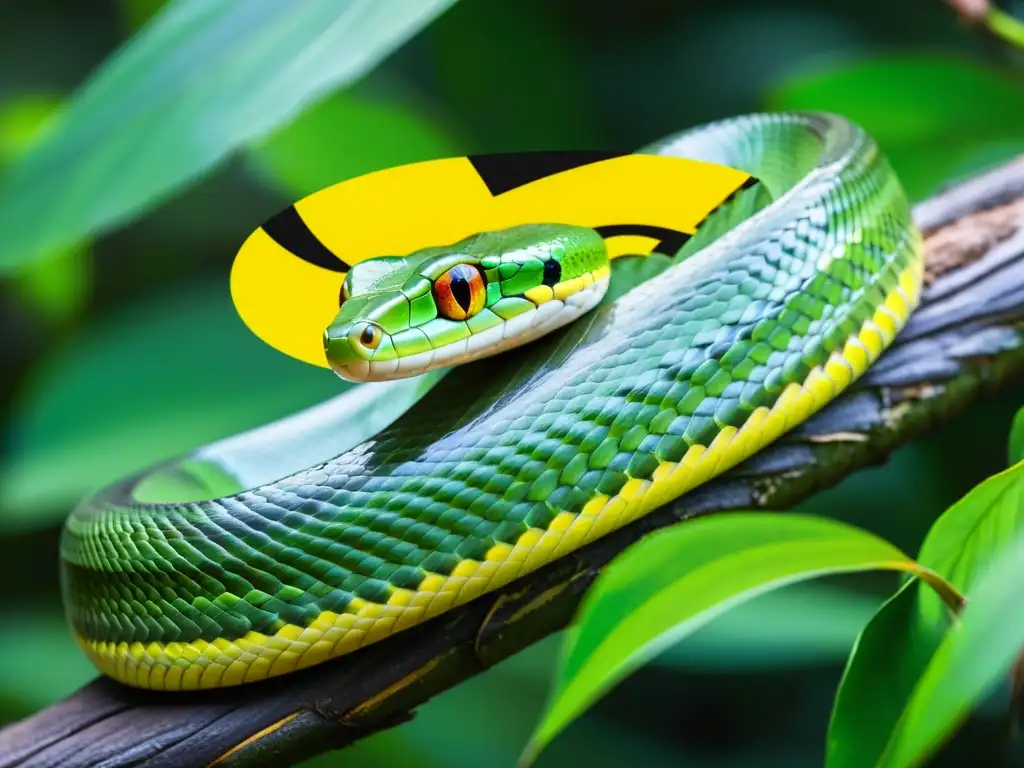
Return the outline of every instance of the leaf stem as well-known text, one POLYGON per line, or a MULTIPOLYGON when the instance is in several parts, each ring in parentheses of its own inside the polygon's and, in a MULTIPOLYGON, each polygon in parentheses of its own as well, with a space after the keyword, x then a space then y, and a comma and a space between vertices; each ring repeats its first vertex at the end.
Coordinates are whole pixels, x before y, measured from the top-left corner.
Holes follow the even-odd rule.
POLYGON ((954 614, 959 615, 968 603, 967 598, 954 586, 938 573, 915 562, 909 565, 907 571, 929 585, 938 595, 954 614))

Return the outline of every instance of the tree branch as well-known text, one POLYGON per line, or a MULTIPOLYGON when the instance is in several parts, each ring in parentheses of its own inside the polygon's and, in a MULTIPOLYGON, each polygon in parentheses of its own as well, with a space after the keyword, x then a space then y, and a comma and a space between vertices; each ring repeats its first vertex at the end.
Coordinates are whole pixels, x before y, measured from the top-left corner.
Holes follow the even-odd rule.
POLYGON ((130 689, 102 677, 66 699, 0 732, 0 766, 158 766, 181 768, 214 764, 227 767, 287 765, 328 749, 339 748, 410 718, 415 707, 568 624, 580 598, 604 565, 645 533, 695 515, 738 508, 785 509, 864 466, 883 461, 896 447, 939 425, 994 389, 1024 380, 1024 159, 950 189, 917 207, 915 217, 926 234, 928 281, 922 304, 895 344, 854 389, 787 437, 714 482, 499 591, 354 654, 283 678, 228 690, 181 694, 151 693, 130 689))

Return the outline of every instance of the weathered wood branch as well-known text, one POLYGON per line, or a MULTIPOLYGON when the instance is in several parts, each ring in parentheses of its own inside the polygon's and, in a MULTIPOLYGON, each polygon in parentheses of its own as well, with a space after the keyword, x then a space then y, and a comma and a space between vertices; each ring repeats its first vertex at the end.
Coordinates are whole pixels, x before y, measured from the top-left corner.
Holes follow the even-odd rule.
POLYGON ((148 693, 130 689, 103 678, 94 681, 64 701, 0 731, 0 766, 163 766, 179 768, 212 764, 235 767, 288 765, 324 750, 339 748, 410 718, 417 706, 568 624, 582 594, 606 563, 647 532, 699 514, 739 508, 785 509, 862 467, 883 461, 895 448, 947 420, 994 389, 1024 383, 1024 159, 957 186, 920 205, 914 213, 927 238, 928 282, 922 305, 896 343, 853 390, 786 438, 716 481, 500 591, 352 655, 287 677, 230 690, 187 694, 148 693))

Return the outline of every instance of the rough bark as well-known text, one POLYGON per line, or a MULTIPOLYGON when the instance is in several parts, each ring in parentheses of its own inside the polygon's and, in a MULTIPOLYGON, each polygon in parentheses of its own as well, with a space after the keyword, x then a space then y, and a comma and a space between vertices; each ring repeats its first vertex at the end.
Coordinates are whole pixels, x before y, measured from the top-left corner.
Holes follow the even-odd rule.
POLYGON ((0 732, 0 766, 166 766, 176 768, 214 764, 225 766, 286 766, 324 750, 339 748, 410 718, 417 706, 568 624, 577 602, 604 565, 645 533, 696 515, 737 508, 783 510, 864 466, 880 462, 898 446, 939 425, 995 389, 1024 383, 1024 159, 953 187, 918 206, 914 215, 926 236, 928 282, 922 304, 895 344, 852 390, 793 433, 728 474, 627 527, 495 593, 350 656, 290 676, 240 688, 191 694, 146 693, 99 678, 68 698, 0 732))

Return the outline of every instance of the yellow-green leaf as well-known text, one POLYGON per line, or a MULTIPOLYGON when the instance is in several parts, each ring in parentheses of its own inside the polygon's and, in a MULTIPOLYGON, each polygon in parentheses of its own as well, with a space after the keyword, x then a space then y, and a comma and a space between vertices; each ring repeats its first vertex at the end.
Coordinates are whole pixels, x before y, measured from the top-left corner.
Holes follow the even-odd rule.
POLYGON ((576 624, 568 631, 553 695, 523 759, 527 761, 609 689, 643 663, 731 607, 768 590, 821 575, 877 569, 902 570, 932 579, 934 575, 919 571, 915 563, 893 545, 870 533, 836 521, 809 516, 756 513, 731 513, 685 522, 644 539, 611 563, 584 599, 576 624))
MULTIPOLYGON (((939 573, 957 589, 970 596, 973 583, 998 556, 1000 552, 1021 536, 1024 528, 1024 460, 1006 470, 985 480, 946 511, 934 524, 926 537, 917 559, 921 565, 939 573)), ((920 609, 926 620, 932 621, 944 610, 935 594, 921 593, 920 609)))
POLYGON ((0 180, 1 272, 117 225, 167 197, 247 143, 263 137, 319 97, 358 78, 448 8, 455 0, 304 0, 298 3, 275 0, 173 0, 107 61, 71 100, 56 130, 0 180))
POLYGON ((917 609, 919 594, 928 590, 927 585, 916 579, 905 583, 901 590, 882 606, 862 631, 849 658, 837 692, 827 736, 826 768, 869 768, 875 765, 884 752, 912 691, 952 622, 952 612, 948 611, 931 622, 922 621, 917 609))
POLYGON ((968 596, 968 603, 961 615, 961 621, 948 632, 918 683, 883 759, 879 763, 879 768, 912 768, 920 765, 956 729, 972 708, 1007 675, 1024 647, 1024 603, 1021 599, 1020 586, 1024 581, 1024 539, 1019 538, 1006 548, 978 580, 968 596))
POLYGON ((1009 462, 1011 465, 1024 461, 1024 408, 1021 408, 1016 415, 1012 423, 1009 444, 1009 462))

